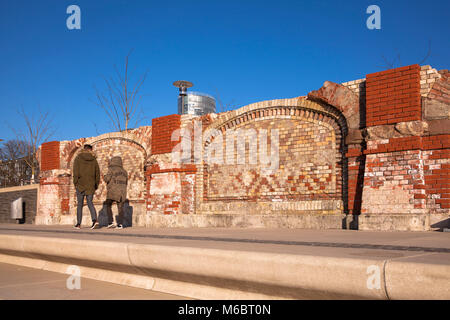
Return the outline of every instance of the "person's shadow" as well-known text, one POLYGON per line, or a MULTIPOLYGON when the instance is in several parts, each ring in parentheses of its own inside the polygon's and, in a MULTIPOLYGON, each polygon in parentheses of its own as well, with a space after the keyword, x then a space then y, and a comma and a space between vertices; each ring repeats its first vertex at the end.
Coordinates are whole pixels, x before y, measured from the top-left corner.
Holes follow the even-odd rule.
POLYGON ((105 200, 103 203, 102 209, 98 212, 98 222, 100 226, 100 227, 104 227, 108 226, 108 219, 106 202, 105 200))
POLYGON ((450 218, 443 220, 438 222, 431 225, 432 228, 439 228, 440 231, 444 231, 442 230, 450 228, 450 218))
MULTIPOLYGON (((123 215, 123 219, 122 224, 124 228, 128 227, 132 227, 133 208, 130 204, 129 199, 125 200, 123 210, 124 210, 123 215)), ((98 213, 98 220, 100 227, 104 227, 108 226, 108 220, 107 209, 106 200, 103 204, 102 208, 98 213)), ((115 216, 115 221, 117 221, 118 215, 115 216)), ((114 203, 112 207, 117 207, 114 203)))
MULTIPOLYGON (((129 199, 125 200, 123 211, 123 226, 124 228, 128 227, 132 227, 132 220, 133 212, 133 208, 130 204, 129 199)), ((119 216, 116 216, 116 220, 117 218, 119 216)))

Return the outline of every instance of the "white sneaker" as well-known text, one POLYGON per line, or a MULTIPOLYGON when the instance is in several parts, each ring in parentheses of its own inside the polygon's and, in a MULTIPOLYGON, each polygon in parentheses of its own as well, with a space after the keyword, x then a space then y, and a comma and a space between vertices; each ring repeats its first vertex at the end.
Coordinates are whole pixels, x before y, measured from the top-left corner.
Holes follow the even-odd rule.
POLYGON ((108 229, 112 228, 116 228, 116 225, 113 223, 109 224, 107 227, 108 229))
POLYGON ((91 229, 98 229, 100 226, 98 222, 96 221, 94 221, 91 227, 91 229))
POLYGON ((120 225, 117 225, 116 229, 123 229, 123 225, 119 224, 120 225))

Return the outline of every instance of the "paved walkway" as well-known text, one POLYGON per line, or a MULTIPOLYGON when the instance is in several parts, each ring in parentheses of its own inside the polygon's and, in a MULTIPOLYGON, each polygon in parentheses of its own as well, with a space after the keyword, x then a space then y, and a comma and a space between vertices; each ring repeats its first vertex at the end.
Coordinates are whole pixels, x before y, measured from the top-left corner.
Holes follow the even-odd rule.
POLYGON ((279 229, 206 228, 160 228, 156 229, 139 227, 126 228, 121 230, 103 228, 94 230, 87 227, 77 230, 69 226, 45 226, 10 224, 0 224, 0 234, 16 234, 35 236, 92 240, 127 242, 134 243, 189 247, 212 248, 230 250, 255 251, 297 254, 309 254, 356 255, 374 256, 378 258, 384 254, 388 258, 415 255, 422 253, 450 253, 450 232, 391 232, 340 230, 279 229))
POLYGON ((69 275, 30 268, 15 265, 0 263, 0 300, 89 300, 93 299, 98 300, 168 300, 189 299, 189 298, 121 285, 100 281, 85 278, 81 278, 79 282, 69 280, 69 289, 67 285, 69 275))
MULTIPOLYGON (((270 229, 214 228, 149 228, 135 227, 118 230, 105 228, 93 230, 87 227, 77 230, 70 226, 40 226, 34 225, 0 224, 0 235, 3 239, 0 252, 9 255, 8 250, 15 250, 15 254, 32 252, 34 257, 53 257, 57 261, 70 264, 81 262, 88 267, 92 261, 96 261, 96 267, 106 263, 106 269, 116 271, 123 267, 144 271, 154 279, 154 291, 163 288, 164 292, 203 299, 213 297, 250 297, 246 293, 298 298, 339 298, 424 299, 448 299, 450 295, 450 232, 390 232, 343 230, 270 229), (377 280, 376 291, 370 286, 372 268, 376 268, 377 280), (88 248, 83 250, 83 240, 88 248)), ((121 281, 128 281, 126 277, 121 277, 121 281)))

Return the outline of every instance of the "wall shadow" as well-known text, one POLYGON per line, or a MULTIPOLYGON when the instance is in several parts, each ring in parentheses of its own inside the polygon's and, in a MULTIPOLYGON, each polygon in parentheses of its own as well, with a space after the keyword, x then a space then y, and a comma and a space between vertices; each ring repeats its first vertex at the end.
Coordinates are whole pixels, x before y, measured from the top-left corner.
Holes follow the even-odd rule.
MULTIPOLYGON (((125 200, 123 210, 123 219, 122 223, 124 228, 128 227, 132 227, 132 220, 133 212, 133 208, 130 204, 129 199, 125 200)), ((117 222, 118 215, 116 215, 116 220, 117 222)))
MULTIPOLYGON (((123 212, 123 219, 122 224, 124 228, 127 227, 132 227, 133 215, 134 208, 130 205, 130 201, 128 199, 124 201, 123 212)), ((102 208, 98 213, 98 220, 100 227, 104 227, 108 226, 108 215, 107 202, 105 201, 104 200, 102 208)), ((117 221, 118 217, 118 213, 114 216, 114 220, 113 222, 117 221)), ((112 206, 118 207, 114 204, 112 206)))
POLYGON ((441 232, 442 231, 446 228, 450 228, 450 218, 443 220, 431 225, 432 228, 439 228, 441 232))
POLYGON ((108 219, 106 202, 105 200, 103 203, 102 209, 98 212, 97 219, 99 223, 100 227, 104 227, 108 226, 108 219))
POLYGON ((359 215, 351 214, 347 214, 342 220, 342 229, 349 230, 359 230, 359 215))
POLYGON ((22 219, 17 219, 18 223, 20 224, 24 224, 26 220, 26 203, 27 202, 23 201, 22 206, 22 219))

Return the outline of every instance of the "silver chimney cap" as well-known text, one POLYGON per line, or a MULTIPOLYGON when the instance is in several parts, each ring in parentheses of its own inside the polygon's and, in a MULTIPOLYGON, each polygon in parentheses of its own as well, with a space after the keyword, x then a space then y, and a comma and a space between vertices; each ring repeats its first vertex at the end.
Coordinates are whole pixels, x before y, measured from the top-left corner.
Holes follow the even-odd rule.
POLYGON ((186 95, 186 89, 192 87, 193 85, 194 84, 188 81, 182 80, 178 80, 173 83, 174 86, 179 88, 179 94, 182 95, 186 95))

